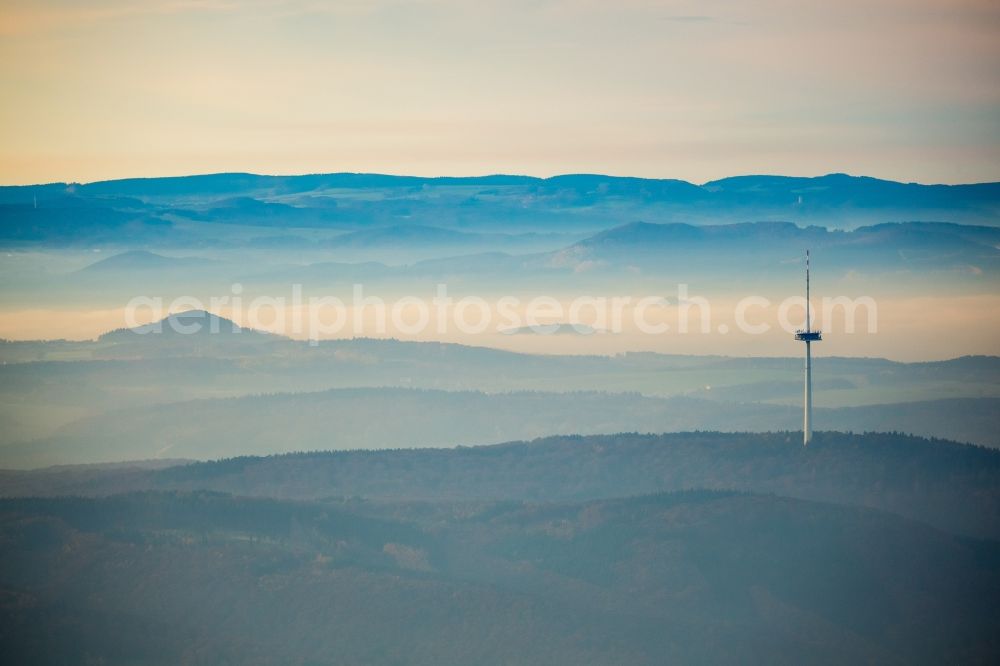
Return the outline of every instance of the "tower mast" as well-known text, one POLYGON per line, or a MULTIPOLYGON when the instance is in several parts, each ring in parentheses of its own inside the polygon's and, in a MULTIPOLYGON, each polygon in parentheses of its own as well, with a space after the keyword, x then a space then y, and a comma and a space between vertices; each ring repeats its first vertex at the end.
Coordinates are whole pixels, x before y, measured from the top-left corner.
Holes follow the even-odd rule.
POLYGON ((812 438, 812 397, 811 374, 811 342, 822 341, 821 331, 811 331, 810 281, 810 263, 809 250, 806 250, 806 315, 805 328, 796 332, 795 339, 805 342, 805 365, 804 388, 803 442, 804 446, 808 445, 812 438))

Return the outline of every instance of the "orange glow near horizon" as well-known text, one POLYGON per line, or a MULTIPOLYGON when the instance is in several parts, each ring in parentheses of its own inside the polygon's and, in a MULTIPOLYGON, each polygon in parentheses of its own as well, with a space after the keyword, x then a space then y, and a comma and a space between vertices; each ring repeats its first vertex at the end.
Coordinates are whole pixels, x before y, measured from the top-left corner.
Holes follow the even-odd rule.
MULTIPOLYGON (((819 356, 882 357, 899 361, 941 360, 966 355, 1000 355, 1000 341, 993 333, 1000 329, 1000 295, 958 297, 926 297, 878 300, 878 331, 867 333, 863 319, 855 334, 844 333, 840 320, 815 352, 819 356)), ((322 339, 361 337, 392 337, 405 340, 438 341, 504 349, 527 353, 608 355, 630 351, 649 351, 671 354, 696 354, 740 356, 798 356, 801 351, 787 332, 781 330, 773 315, 759 320, 773 325, 770 331, 761 335, 750 335, 733 329, 722 335, 714 323, 732 321, 733 303, 713 301, 713 324, 711 332, 701 333, 697 327, 697 314, 692 314, 692 329, 686 334, 671 332, 660 335, 641 333, 627 318, 621 332, 586 335, 505 335, 492 328, 482 333, 468 334, 449 327, 442 335, 432 327, 418 333, 401 332, 391 327, 383 333, 376 331, 370 310, 360 317, 353 311, 347 321, 363 321, 363 329, 355 330, 352 325, 322 339)), ((112 309, 37 309, 0 311, 0 338, 11 340, 61 339, 92 340, 107 331, 124 327, 127 322, 124 308, 112 309)), ((285 327, 276 326, 277 316, 272 312, 261 315, 258 322, 247 322, 240 315, 224 308, 215 313, 244 325, 256 323, 258 328, 302 340, 308 339, 307 332, 290 330, 294 314, 289 307, 283 314, 285 327)), ((148 311, 138 314, 138 324, 154 320, 148 311)), ((649 321, 672 321, 652 316, 649 321)))

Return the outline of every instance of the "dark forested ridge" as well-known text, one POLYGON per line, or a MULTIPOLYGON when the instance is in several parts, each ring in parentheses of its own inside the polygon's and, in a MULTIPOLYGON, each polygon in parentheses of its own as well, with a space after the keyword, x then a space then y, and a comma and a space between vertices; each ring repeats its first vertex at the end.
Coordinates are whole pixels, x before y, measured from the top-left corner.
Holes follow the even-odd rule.
POLYGON ((807 449, 798 433, 735 434, 692 432, 555 437, 493 446, 371 451, 310 452, 214 461, 71 466, 0 474, 0 642, 5 662, 32 664, 441 664, 859 663, 995 663, 1000 653, 1000 450, 890 433, 857 435, 820 431, 807 449))
POLYGON ((7 663, 205 664, 442 663, 594 664, 717 663, 988 663, 998 655, 996 595, 1000 594, 1000 551, 995 544, 965 540, 879 512, 773 497, 700 491, 576 503, 375 503, 356 500, 309 503, 236 498, 210 493, 141 493, 101 499, 25 499, 0 501, 0 634, 7 663))
POLYGON ((500 500, 573 501, 698 488, 732 489, 879 508, 962 534, 1000 539, 1000 451, 897 434, 851 434, 820 432, 811 446, 803 449, 800 434, 792 432, 755 434, 694 432, 656 435, 631 434, 558 437, 492 446, 431 449, 302 453, 264 457, 245 457, 157 469, 72 467, 0 473, 0 493, 8 496, 81 494, 98 495, 134 490, 209 490, 243 495, 305 500, 352 496, 386 500, 500 500))

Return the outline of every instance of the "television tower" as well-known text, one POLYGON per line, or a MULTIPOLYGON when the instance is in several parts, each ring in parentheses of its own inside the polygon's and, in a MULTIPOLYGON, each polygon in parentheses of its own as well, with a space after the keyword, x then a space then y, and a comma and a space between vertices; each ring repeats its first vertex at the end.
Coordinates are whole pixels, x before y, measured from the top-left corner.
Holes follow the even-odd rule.
POLYGON ((812 439, 812 430, 811 426, 812 416, 811 356, 811 343, 822 340, 821 332, 811 330, 810 304, 809 299, 810 292, 809 277, 809 253, 807 249, 806 254, 806 305, 805 328, 796 332, 794 339, 805 342, 804 406, 803 443, 806 447, 812 439))

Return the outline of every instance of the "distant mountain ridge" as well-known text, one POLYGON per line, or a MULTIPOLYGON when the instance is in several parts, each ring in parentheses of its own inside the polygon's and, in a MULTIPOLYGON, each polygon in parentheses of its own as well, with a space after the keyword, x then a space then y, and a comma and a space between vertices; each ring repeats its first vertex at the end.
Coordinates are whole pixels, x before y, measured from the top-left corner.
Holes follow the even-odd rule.
MULTIPOLYGON (((872 242, 883 242, 890 238, 914 241, 922 235, 940 239, 954 239, 967 243, 993 245, 1000 242, 1000 229, 995 227, 925 222, 900 222, 863 226, 851 231, 831 230, 818 226, 800 226, 791 222, 767 221, 711 225, 694 225, 683 223, 648 223, 639 221, 611 228, 581 241, 576 245, 587 246, 615 243, 625 244, 723 242, 768 241, 775 242, 792 241, 798 244, 808 243, 820 246, 839 243, 866 244, 872 242)), ((925 237, 923 244, 929 244, 925 237)))
POLYGON ((170 257, 143 250, 131 250, 102 259, 79 270, 77 274, 86 274, 98 272, 121 272, 138 270, 143 271, 183 270, 189 270, 210 267, 214 262, 210 260, 194 257, 170 257))
POLYGON ((143 206, 143 198, 216 197, 218 208, 277 215, 290 208, 275 202, 262 203, 254 198, 342 189, 386 189, 416 192, 423 188, 493 188, 546 196, 571 195, 577 204, 602 198, 620 198, 697 205, 711 204, 768 206, 910 208, 950 209, 955 207, 1000 205, 1000 182, 949 185, 908 183, 839 174, 811 177, 763 176, 735 176, 698 185, 683 180, 611 176, 598 174, 569 174, 543 178, 505 175, 474 177, 425 177, 354 173, 338 173, 292 176, 271 176, 243 173, 226 173, 175 177, 110 180, 84 184, 64 183, 0 187, 0 205, 26 204, 51 206, 62 198, 68 202, 82 199, 109 206, 125 198, 143 206))
POLYGON ((281 336, 255 329, 242 327, 231 320, 203 310, 189 310, 171 314, 157 321, 131 328, 122 328, 107 332, 98 338, 98 342, 130 342, 142 339, 154 340, 162 336, 184 339, 188 336, 192 336, 192 341, 211 335, 220 335, 219 344, 240 340, 241 335, 249 338, 288 339, 281 336))
POLYGON ((589 272, 626 271, 639 267, 651 275, 683 269, 688 278, 722 273, 737 264, 755 270, 792 258, 798 260, 804 247, 812 248, 827 269, 881 271, 912 270, 1000 272, 1000 227, 920 222, 888 223, 862 226, 850 231, 772 221, 705 225, 681 223, 652 223, 639 221, 616 226, 551 251, 520 253, 513 251, 531 241, 532 234, 481 233, 417 225, 383 226, 343 233, 313 245, 349 253, 346 260, 289 265, 262 270, 199 257, 174 257, 143 250, 129 250, 100 260, 74 273, 93 277, 135 270, 138 278, 155 279, 157 274, 192 279, 196 276, 215 277, 229 281, 264 283, 278 281, 328 283, 376 279, 443 278, 454 275, 477 276, 571 275, 583 269, 589 272), (367 253, 405 251, 418 247, 437 253, 438 257, 399 264, 367 260, 367 253), (498 248, 490 251, 479 251, 484 247, 498 248))
POLYGON ((610 194, 639 193, 648 196, 702 196, 706 194, 749 195, 763 199, 782 197, 787 193, 814 193, 849 187, 869 201, 876 201, 884 192, 913 194, 924 191, 931 198, 975 195, 993 201, 1000 197, 1000 182, 957 184, 939 184, 907 183, 871 177, 834 173, 813 177, 770 175, 747 175, 726 177, 699 185, 682 179, 617 176, 602 174, 563 174, 545 178, 521 175, 454 176, 430 177, 348 172, 281 176, 234 172, 198 175, 120 179, 82 183, 55 183, 0 187, 0 201, 7 201, 16 193, 29 193, 50 196, 63 193, 128 196, 142 195, 163 196, 186 194, 222 194, 247 190, 271 188, 277 191, 301 192, 324 188, 374 188, 436 186, 537 186, 547 189, 569 188, 587 192, 603 189, 610 194))
MULTIPOLYGON (((699 185, 680 180, 571 174, 542 178, 523 176, 443 177, 435 178, 348 173, 284 176, 226 173, 194 176, 0 187, 0 240, 68 245, 87 243, 214 247, 251 243, 260 248, 260 239, 236 238, 220 225, 261 228, 322 229, 328 232, 362 231, 380 227, 429 227, 473 234, 571 233, 577 236, 637 221, 705 225, 762 220, 778 220, 840 228, 912 220, 1000 226, 1000 183, 957 185, 927 185, 834 174, 812 178, 773 176, 739 176, 699 185)), ((277 239, 283 246, 316 244, 308 234, 277 239)))

